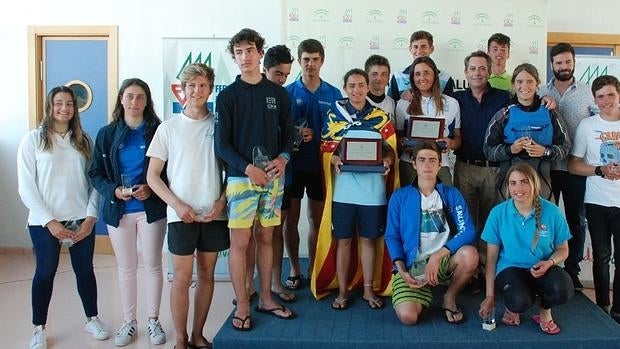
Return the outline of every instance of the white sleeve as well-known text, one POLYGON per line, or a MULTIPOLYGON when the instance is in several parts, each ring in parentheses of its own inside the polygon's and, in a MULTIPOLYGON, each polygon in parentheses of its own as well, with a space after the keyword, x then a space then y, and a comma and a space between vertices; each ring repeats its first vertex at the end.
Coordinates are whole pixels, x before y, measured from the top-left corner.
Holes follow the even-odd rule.
POLYGON ((38 145, 39 132, 33 131, 25 136, 19 146, 17 154, 18 191, 22 201, 26 207, 30 210, 33 215, 40 218, 44 226, 54 218, 44 201, 38 189, 37 183, 36 152, 38 145))
POLYGON ((581 158, 585 157, 587 149, 587 136, 589 127, 587 121, 589 118, 581 120, 575 132, 574 138, 570 152, 570 155, 581 158))
POLYGON ((169 139, 167 129, 168 125, 164 122, 157 128, 150 145, 146 152, 146 156, 150 157, 154 157, 162 160, 167 162, 169 153, 169 146, 168 141, 169 139))

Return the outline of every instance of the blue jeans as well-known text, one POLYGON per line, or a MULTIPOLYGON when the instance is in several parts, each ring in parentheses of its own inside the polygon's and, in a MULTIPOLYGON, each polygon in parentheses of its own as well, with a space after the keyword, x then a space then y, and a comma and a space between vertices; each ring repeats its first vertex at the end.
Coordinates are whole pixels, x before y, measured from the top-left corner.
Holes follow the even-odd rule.
POLYGON ((584 198, 586 177, 574 175, 564 171, 551 171, 551 182, 553 194, 557 205, 561 193, 564 203, 565 214, 572 238, 568 242, 569 254, 564 263, 566 271, 572 275, 578 275, 581 270, 579 264, 583 259, 584 248, 586 231, 584 198))
POLYGON ((605 308, 610 305, 609 293, 610 287, 610 277, 609 266, 611 261, 612 251, 612 239, 614 248, 613 255, 615 267, 613 289, 612 312, 620 313, 620 269, 616 264, 620 256, 620 232, 617 231, 620 226, 620 208, 616 207, 609 207, 592 204, 585 204, 587 220, 592 243, 593 257, 593 279, 594 283, 596 304, 601 308, 605 308))
MULTIPOLYGON (((28 226, 36 259, 36 269, 32 284, 32 304, 33 316, 32 321, 35 326, 46 324, 49 306, 52 294, 54 280, 58 266, 61 246, 58 239, 54 237, 47 228, 40 226, 28 226)), ((85 313, 87 317, 97 316, 98 312, 97 305, 97 287, 93 267, 93 259, 95 240, 95 234, 93 233, 69 248, 72 266, 76 277, 78 291, 85 313)))

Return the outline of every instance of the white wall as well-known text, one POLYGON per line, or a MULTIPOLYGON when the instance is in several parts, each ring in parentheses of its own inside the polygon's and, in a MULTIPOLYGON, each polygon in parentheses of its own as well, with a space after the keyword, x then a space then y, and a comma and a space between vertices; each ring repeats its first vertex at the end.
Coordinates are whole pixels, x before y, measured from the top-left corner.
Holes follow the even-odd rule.
MULTIPOLYGON (((24 2, 12 2, 10 12, 5 8, 0 15, 0 42, 4 48, 0 57, 3 78, 0 87, 0 96, 4 96, 0 110, 0 122, 2 126, 0 134, 0 198, 0 247, 31 247, 30 239, 24 231, 27 213, 17 195, 15 162, 17 146, 28 129, 27 32, 27 25, 117 25, 119 29, 119 81, 128 77, 140 77, 149 83, 153 92, 158 111, 162 112, 162 37, 229 37, 243 27, 251 27, 262 33, 270 46, 282 42, 281 24, 282 20, 280 0, 249 1, 237 0, 220 1, 206 0, 148 1, 144 0, 126 1, 89 2, 69 0, 36 0, 24 2)), ((619 34, 620 28, 614 15, 620 12, 620 2, 605 0, 591 0, 587 8, 575 0, 549 0, 549 31, 619 34)))

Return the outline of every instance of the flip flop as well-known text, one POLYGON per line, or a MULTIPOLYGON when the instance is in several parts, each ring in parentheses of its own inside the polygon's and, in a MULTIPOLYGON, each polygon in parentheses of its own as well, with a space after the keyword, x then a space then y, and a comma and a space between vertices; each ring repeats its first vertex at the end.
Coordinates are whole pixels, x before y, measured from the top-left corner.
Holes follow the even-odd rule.
POLYGON ((554 335, 560 333, 561 330, 560 330, 559 326, 555 323, 553 319, 548 321, 544 321, 541 319, 539 314, 537 314, 532 316, 532 320, 536 323, 539 324, 541 330, 545 333, 550 335, 554 335))
POLYGON ((268 309, 264 309, 257 305, 254 309, 258 312, 267 314, 272 315, 281 319, 289 320, 294 318, 297 316, 296 315, 293 311, 282 306, 279 306, 274 308, 268 309), (278 311, 282 312, 286 312, 287 310, 290 311, 290 315, 287 316, 278 314, 278 311))
POLYGON ((291 303, 297 301, 295 293, 287 292, 280 292, 272 291, 272 294, 277 296, 278 298, 284 302, 291 303))
POLYGON ((233 320, 231 323, 233 329, 240 331, 249 331, 253 328, 253 324, 249 315, 244 318, 236 317, 238 316, 233 316, 233 320), (242 321, 241 322, 241 326, 237 327, 234 320, 242 321), (246 323, 250 323, 249 324, 246 328, 246 323))
POLYGON ((331 306, 333 310, 344 310, 348 308, 348 298, 344 298, 339 297, 335 298, 331 306))
POLYGON ((367 302, 370 309, 375 309, 377 310, 383 308, 385 305, 380 297, 376 296, 373 298, 366 298, 362 297, 364 301, 366 301, 367 302))
POLYGON ((453 310, 446 308, 441 308, 444 312, 449 312, 454 320, 455 315, 460 314, 462 315, 462 318, 459 320, 450 321, 447 313, 445 315, 446 320, 448 323, 456 325, 457 324, 462 324, 466 322, 466 317, 464 313, 458 307, 454 310, 453 310))
POLYGON ((290 290, 299 290, 301 287, 303 279, 303 274, 298 274, 300 275, 286 277, 288 278, 287 279, 285 283, 285 288, 289 289, 290 290))

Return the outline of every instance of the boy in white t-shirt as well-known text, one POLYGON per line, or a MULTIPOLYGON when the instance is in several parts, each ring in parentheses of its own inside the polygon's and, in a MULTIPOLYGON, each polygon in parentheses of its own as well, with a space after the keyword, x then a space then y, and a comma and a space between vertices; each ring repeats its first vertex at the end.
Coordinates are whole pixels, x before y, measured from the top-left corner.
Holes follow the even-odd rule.
POLYGON ((168 243, 174 266, 174 275, 170 297, 171 310, 176 334, 176 348, 199 347, 206 347, 211 345, 202 334, 214 290, 213 278, 218 252, 229 248, 229 231, 227 227, 226 200, 221 168, 214 151, 214 136, 215 122, 213 114, 207 109, 206 102, 213 89, 214 73, 211 68, 203 64, 190 64, 181 73, 181 85, 187 101, 182 114, 166 121, 160 125, 155 134, 146 155, 150 157, 149 167, 147 173, 147 182, 154 192, 167 203, 168 243), (194 314, 191 337, 188 336, 186 327, 189 307, 189 287, 191 283, 195 254, 198 265, 198 280, 195 292, 194 314), (161 179, 160 175, 165 169, 168 180, 167 184, 161 179))
POLYGON ((584 200, 589 231, 591 236, 593 252, 593 272, 596 303, 616 321, 620 324, 620 270, 616 267, 614 272, 613 297, 611 304, 609 297, 610 284, 609 265, 612 255, 612 239, 614 248, 613 255, 615 262, 620 258, 620 233, 616 230, 620 223, 620 160, 620 82, 615 76, 603 75, 594 80, 591 87, 595 102, 600 110, 599 114, 583 119, 576 130, 568 168, 572 174, 587 176, 584 200))

